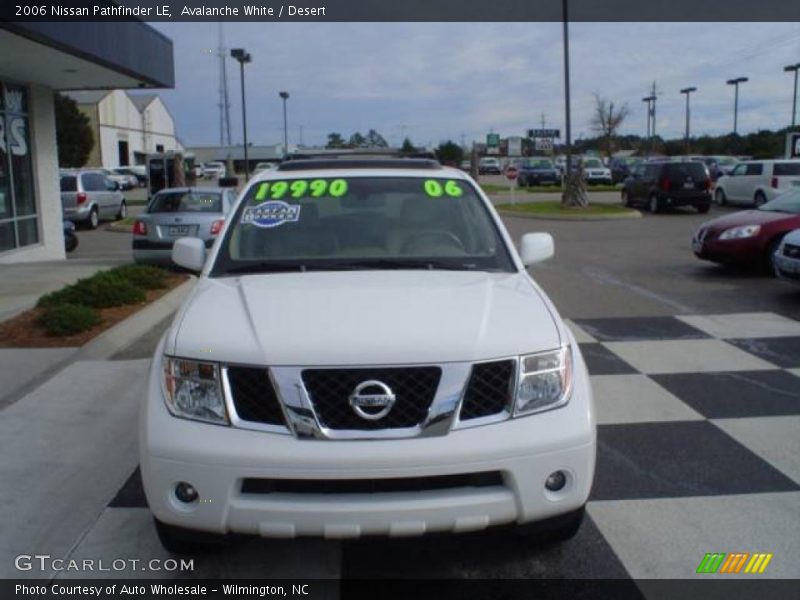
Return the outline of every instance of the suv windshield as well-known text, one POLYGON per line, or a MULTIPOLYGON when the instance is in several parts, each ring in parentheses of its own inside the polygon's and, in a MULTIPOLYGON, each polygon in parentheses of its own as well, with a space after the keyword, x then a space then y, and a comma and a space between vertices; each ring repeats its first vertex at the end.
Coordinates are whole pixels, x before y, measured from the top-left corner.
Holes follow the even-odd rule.
POLYGON ((232 218, 211 273, 215 276, 251 272, 327 269, 436 269, 513 271, 514 267, 490 213, 471 184, 462 180, 442 178, 345 176, 337 178, 291 178, 261 182, 251 186, 232 218))
POLYGON ((800 214, 800 191, 789 191, 782 194, 771 201, 764 204, 757 209, 759 210, 773 212, 781 212, 793 214, 800 214))
POLYGON ((602 168, 603 166, 602 162, 598 159, 584 159, 583 164, 584 168, 602 168))
POLYGON ((149 213, 192 212, 222 212, 221 195, 217 193, 189 192, 168 192, 157 194, 153 199, 147 211, 149 213))

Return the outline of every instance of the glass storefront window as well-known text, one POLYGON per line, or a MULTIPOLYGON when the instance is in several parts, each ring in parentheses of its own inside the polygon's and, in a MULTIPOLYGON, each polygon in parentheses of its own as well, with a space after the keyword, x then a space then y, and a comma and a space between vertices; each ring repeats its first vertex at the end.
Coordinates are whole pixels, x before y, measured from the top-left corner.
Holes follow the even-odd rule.
POLYGON ((39 242, 35 200, 28 113, 28 93, 25 87, 0 81, 0 252, 39 242))

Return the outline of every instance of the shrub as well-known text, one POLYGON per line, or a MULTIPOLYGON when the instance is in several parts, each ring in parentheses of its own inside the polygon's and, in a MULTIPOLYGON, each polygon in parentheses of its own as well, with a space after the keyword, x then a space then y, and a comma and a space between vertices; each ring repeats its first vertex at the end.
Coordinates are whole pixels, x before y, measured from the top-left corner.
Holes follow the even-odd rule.
POLYGON ((158 267, 147 265, 129 264, 112 269, 111 273, 124 279, 135 286, 145 290, 160 289, 166 287, 167 271, 158 267))
POLYGON ((78 304, 96 308, 104 308, 139 303, 145 301, 145 295, 143 290, 111 271, 104 271, 96 274, 89 278, 80 280, 74 284, 40 298, 38 306, 54 306, 66 304, 78 304))
POLYGON ((53 336, 68 336, 88 330, 100 323, 101 317, 95 309, 81 305, 65 303, 47 306, 39 319, 39 324, 44 327, 47 334, 53 336))

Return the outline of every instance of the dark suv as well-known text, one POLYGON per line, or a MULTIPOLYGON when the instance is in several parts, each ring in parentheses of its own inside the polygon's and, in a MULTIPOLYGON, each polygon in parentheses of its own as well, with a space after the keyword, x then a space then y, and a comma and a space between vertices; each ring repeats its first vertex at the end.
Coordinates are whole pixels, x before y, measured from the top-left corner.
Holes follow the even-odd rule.
POLYGON ((621 194, 622 203, 626 206, 644 205, 654 214, 670 207, 691 205, 701 213, 709 212, 711 200, 711 180, 707 169, 703 163, 698 161, 663 161, 641 163, 635 166, 631 174, 624 182, 621 194))

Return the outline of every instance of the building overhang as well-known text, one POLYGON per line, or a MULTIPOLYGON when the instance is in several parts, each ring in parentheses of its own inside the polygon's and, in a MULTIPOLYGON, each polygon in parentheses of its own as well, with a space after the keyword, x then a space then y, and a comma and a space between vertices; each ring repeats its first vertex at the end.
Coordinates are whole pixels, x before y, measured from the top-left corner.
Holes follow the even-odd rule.
POLYGON ((108 22, 42 22, 0 23, 0 76, 21 82, 41 84, 58 90, 154 88, 174 88, 174 66, 172 41, 145 23, 138 21, 108 22))

